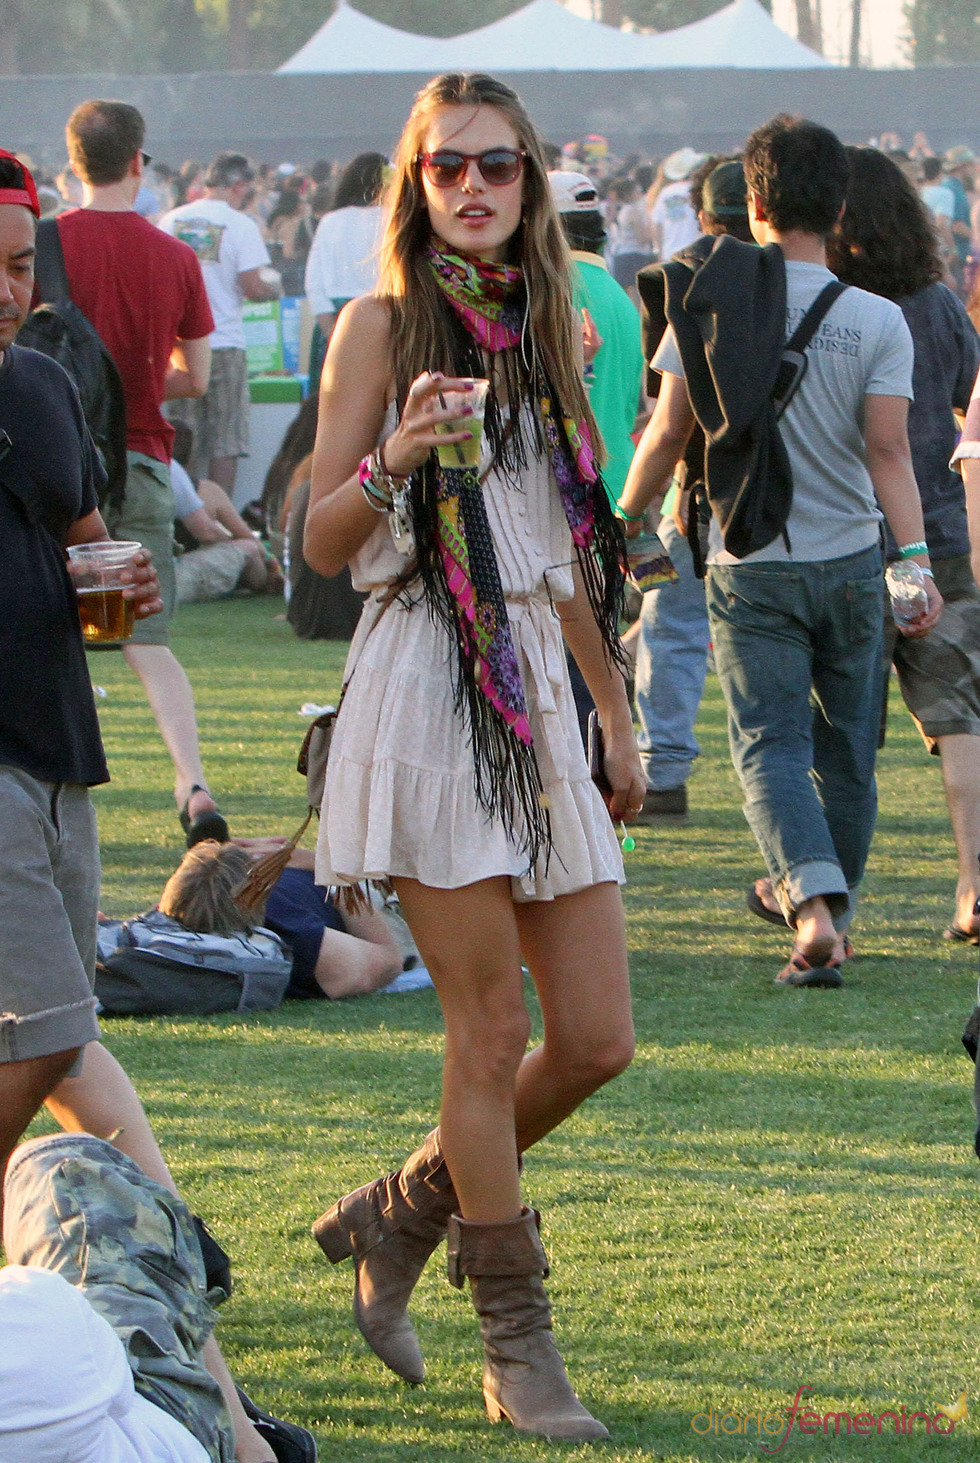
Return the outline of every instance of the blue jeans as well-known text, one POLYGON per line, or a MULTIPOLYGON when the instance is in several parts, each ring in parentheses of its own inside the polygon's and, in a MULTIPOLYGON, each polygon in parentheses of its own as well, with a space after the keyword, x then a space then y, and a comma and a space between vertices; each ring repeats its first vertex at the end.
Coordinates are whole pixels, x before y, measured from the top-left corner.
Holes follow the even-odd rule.
POLYGON ((707 595, 716 666, 727 703, 732 756, 745 796, 744 812, 765 859, 780 905, 789 921, 801 902, 817 896, 825 898, 839 928, 846 926, 853 892, 861 880, 876 818, 875 762, 881 689, 882 600, 880 551, 877 546, 831 561, 713 566, 708 570, 707 595))
POLYGON ((642 601, 635 676, 635 704, 640 726, 638 746, 648 788, 660 791, 683 786, 701 749, 693 733, 705 682, 709 631, 704 582, 695 576, 690 548, 670 518, 663 518, 657 530, 680 576, 677 582, 646 593, 642 601))

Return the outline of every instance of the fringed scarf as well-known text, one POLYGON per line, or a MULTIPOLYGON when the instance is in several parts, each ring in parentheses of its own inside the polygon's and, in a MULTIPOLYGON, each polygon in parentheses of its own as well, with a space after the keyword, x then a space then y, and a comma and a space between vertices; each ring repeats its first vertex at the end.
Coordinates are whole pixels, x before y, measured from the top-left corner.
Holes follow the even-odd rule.
MULTIPOLYGON (((498 816, 531 867, 551 849, 550 818, 535 755, 520 672, 477 467, 440 467, 434 454, 413 479, 411 500, 418 573, 429 606, 451 631, 457 650, 454 684, 457 708, 464 716, 473 742, 477 802, 490 816, 498 816)), ((485 429, 495 466, 519 476, 531 453, 548 452, 589 597, 610 658, 622 664, 618 635, 623 583, 624 541, 598 472, 588 427, 565 416, 542 369, 522 351, 527 299, 521 269, 460 256, 432 244, 428 257, 436 280, 462 328, 457 332, 458 358, 452 366, 458 376, 490 376, 485 429), (525 442, 517 407, 528 398, 537 404, 533 444, 525 442), (501 381, 512 413, 505 427, 497 399, 495 376, 501 381)))

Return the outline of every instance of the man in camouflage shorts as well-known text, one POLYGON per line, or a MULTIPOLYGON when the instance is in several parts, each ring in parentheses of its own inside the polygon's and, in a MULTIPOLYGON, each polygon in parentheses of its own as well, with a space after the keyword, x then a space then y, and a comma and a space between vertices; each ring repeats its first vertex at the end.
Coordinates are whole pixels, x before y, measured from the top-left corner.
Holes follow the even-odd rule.
MULTIPOLYGON (((125 1350, 137 1394, 176 1420, 215 1463, 232 1463, 235 1453, 232 1425, 219 1387, 202 1362, 201 1351, 215 1324, 199 1245, 190 1215, 182 1201, 147 1177, 129 1158, 105 1141, 86 1134, 59 1134, 23 1143, 9 1165, 5 1187, 4 1246, 10 1264, 56 1272, 78 1290, 110 1326, 125 1350)), ((16 1438, 28 1432, 38 1449, 46 1427, 64 1428, 76 1401, 79 1419, 88 1417, 97 1400, 91 1396, 42 1395, 5 1398, 19 1349, 9 1321, 4 1324, 5 1359, 0 1364, 0 1388, 7 1403, 0 1418, 0 1457, 18 1456, 16 1438), (30 1408, 30 1426, 25 1428, 15 1401, 30 1408)), ((180 1461, 203 1457, 190 1440, 175 1434, 180 1461)), ((106 1398, 106 1429, 121 1410, 114 1399, 106 1398)), ((50 1340, 55 1351, 62 1342, 57 1330, 50 1340)))

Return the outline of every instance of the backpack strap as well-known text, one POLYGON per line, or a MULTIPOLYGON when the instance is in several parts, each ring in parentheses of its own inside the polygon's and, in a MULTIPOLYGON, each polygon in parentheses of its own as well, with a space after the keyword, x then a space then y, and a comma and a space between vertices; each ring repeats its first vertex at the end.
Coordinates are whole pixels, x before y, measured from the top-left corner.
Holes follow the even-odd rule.
POLYGON ((848 286, 836 278, 827 284, 811 304, 785 346, 772 395, 778 421, 782 417, 799 388, 806 373, 809 364, 806 350, 821 323, 838 298, 844 293, 848 286))
POLYGON ((70 289, 61 241, 56 219, 44 219, 37 225, 35 247, 35 277, 40 297, 44 303, 55 303, 70 300, 70 289))

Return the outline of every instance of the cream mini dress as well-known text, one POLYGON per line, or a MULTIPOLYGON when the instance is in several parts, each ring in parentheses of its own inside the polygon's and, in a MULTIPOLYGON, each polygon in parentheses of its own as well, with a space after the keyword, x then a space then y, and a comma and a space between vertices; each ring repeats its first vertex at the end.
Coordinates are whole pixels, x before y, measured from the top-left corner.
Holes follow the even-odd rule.
POLYGON ((624 882, 623 864, 613 825, 589 774, 571 692, 559 619, 552 605, 573 597, 573 545, 560 496, 546 456, 532 458, 519 480, 494 469, 484 479, 485 499, 541 777, 550 804, 553 850, 531 869, 497 820, 480 808, 474 791, 474 762, 466 725, 454 706, 452 658, 456 653, 444 624, 433 619, 423 599, 407 608, 394 600, 377 619, 379 600, 407 562, 395 549, 385 516, 350 565, 354 586, 369 595, 351 645, 345 673, 349 681, 331 743, 316 855, 316 882, 333 887, 403 875, 437 888, 457 888, 494 876, 510 876, 515 901, 549 900, 605 881, 624 882))

